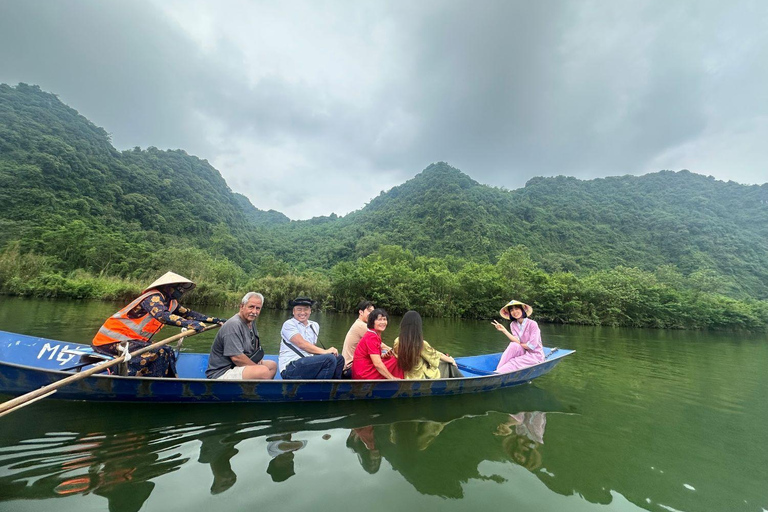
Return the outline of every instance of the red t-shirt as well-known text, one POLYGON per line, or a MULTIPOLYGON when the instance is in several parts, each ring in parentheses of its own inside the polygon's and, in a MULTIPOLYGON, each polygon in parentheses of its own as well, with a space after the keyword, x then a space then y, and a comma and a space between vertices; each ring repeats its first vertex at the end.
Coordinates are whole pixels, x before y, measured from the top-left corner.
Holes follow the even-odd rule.
MULTIPOLYGON (((374 331, 368 330, 362 338, 355 349, 352 366, 352 379, 385 379, 385 377, 379 373, 370 357, 371 354, 381 355, 381 337, 374 331)), ((395 377, 402 378, 404 377, 403 371, 399 368, 397 358, 393 356, 381 358, 387 368, 395 377)))

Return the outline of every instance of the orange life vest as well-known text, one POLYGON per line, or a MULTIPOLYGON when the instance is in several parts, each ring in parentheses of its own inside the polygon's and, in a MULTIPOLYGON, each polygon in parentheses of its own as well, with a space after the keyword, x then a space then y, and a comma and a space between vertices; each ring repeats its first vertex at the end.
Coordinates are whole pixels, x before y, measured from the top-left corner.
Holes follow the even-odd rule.
MULTIPOLYGON (((92 345, 98 346, 127 341, 149 342, 150 338, 162 328, 164 324, 145 311, 143 315, 136 318, 129 318, 128 314, 145 299, 151 295, 161 293, 156 288, 146 292, 106 320, 92 341, 92 345)), ((178 306, 177 300, 170 300, 169 311, 174 312, 178 306)))

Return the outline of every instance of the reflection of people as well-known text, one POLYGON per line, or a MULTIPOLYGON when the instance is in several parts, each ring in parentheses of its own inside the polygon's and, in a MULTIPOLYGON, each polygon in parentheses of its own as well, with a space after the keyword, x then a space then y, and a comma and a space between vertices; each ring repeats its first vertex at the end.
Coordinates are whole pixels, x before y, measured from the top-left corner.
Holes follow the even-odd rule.
MULTIPOLYGON (((106 320, 93 339, 92 344, 96 351, 108 355, 117 356, 122 354, 119 344, 127 343, 129 351, 133 352, 151 344, 151 339, 165 324, 202 331, 205 327, 204 323, 224 323, 220 318, 206 316, 181 306, 178 301, 183 294, 195 287, 195 283, 173 272, 167 272, 144 290, 140 296, 106 320)), ((127 363, 129 376, 164 377, 176 377, 175 358, 174 351, 166 347, 160 347, 152 351, 145 352, 127 363)))
POLYGON ((532 313, 532 308, 528 305, 516 300, 510 300, 500 311, 500 315, 511 322, 509 331, 500 323, 494 320, 492 323, 496 329, 503 333, 511 341, 502 355, 495 371, 497 373, 507 373, 519 370, 545 361, 539 328, 537 323, 529 318, 532 313))
POLYGON ((427 449, 440 434, 445 427, 446 423, 424 420, 418 421, 408 421, 392 423, 390 426, 390 441, 394 444, 398 445, 402 448, 414 448, 419 451, 423 451, 427 449))
POLYGON ((358 313, 358 317, 350 328, 345 338, 343 346, 342 354, 345 360, 345 371, 351 369, 354 352, 360 340, 367 331, 367 322, 370 312, 374 310, 374 306, 372 302, 365 300, 359 303, 356 309, 358 313))
POLYGON ((532 412, 522 412, 515 414, 510 414, 507 422, 499 425, 495 434, 506 437, 501 444, 511 460, 529 470, 533 471, 541 467, 542 457, 539 448, 544 442, 543 438, 546 425, 546 413, 538 411, 532 412), (512 429, 514 426, 514 434, 512 429))
POLYGON ((197 462, 210 464, 210 467, 213 474, 213 482, 210 489, 212 495, 219 494, 231 488, 236 482, 237 476, 231 467, 230 459, 239 452, 234 446, 237 441, 227 441, 228 435, 209 435, 201 439, 200 455, 197 462))
MULTIPOLYGON (((491 460, 474 435, 479 431, 476 427, 467 429, 450 428, 450 422, 418 421, 403 421, 377 426, 377 445, 382 457, 420 493, 458 499, 463 496, 462 484, 472 479, 485 479, 479 473, 477 467, 481 460, 491 460), (434 471, 437 466, 441 471, 434 471)), ((491 457, 500 455, 497 445, 491 457)), ((478 418, 465 418, 470 424, 478 418)))
POLYGON ((393 350, 397 356, 400 367, 403 371, 406 379, 434 379, 451 376, 460 377, 455 360, 451 357, 436 350, 423 338, 422 319, 417 311, 408 311, 401 320, 399 337, 395 339, 393 350))
POLYGON ((530 441, 523 437, 515 436, 507 436, 502 443, 502 445, 505 451, 514 462, 530 471, 534 471, 542 466, 542 456, 538 449, 539 445, 530 441))
POLYGON ((346 441, 346 446, 351 449, 357 454, 360 465, 367 473, 374 474, 379 470, 382 458, 380 452, 376 447, 373 424, 362 428, 352 429, 346 441))
POLYGON ((292 434, 284 434, 266 438, 268 442, 267 450, 272 458, 268 465, 267 472, 272 478, 273 482, 281 482, 286 480, 295 474, 294 467, 294 453, 306 446, 307 441, 303 440, 291 440, 292 434))
POLYGON ((276 362, 253 357, 259 355, 263 358, 256 322, 261 310, 264 300, 263 295, 255 292, 249 292, 243 297, 238 313, 229 319, 217 333, 211 348, 206 376, 212 379, 237 380, 244 379, 273 379, 277 367, 276 362))
POLYGON ((369 314, 367 324, 368 330, 359 342, 354 354, 352 369, 352 379, 403 379, 403 373, 398 364, 397 358, 392 355, 381 356, 382 344, 381 333, 387 328, 388 316, 384 309, 375 309, 369 314))
MULTIPOLYGON (((62 496, 92 493, 107 499, 109 512, 136 512, 141 509, 155 488, 153 480, 160 476, 177 470, 190 459, 181 457, 162 458, 156 445, 159 437, 150 437, 128 433, 102 435, 90 433, 85 435, 89 440, 85 442, 81 439, 73 443, 74 450, 67 451, 70 455, 78 452, 78 448, 84 446, 89 447, 77 457, 61 463, 56 474, 67 475, 52 491, 57 495, 62 496), (131 446, 131 450, 126 451, 126 446, 131 446), (87 466, 87 472, 82 472, 87 466)), ((39 478, 34 485, 51 479, 39 478)))
POLYGON ((314 301, 305 297, 299 297, 290 302, 294 317, 284 322, 281 332, 281 340, 279 358, 279 368, 282 379, 340 379, 344 366, 344 358, 338 354, 338 350, 333 347, 326 349, 317 346, 319 333, 319 324, 309 319, 314 301))

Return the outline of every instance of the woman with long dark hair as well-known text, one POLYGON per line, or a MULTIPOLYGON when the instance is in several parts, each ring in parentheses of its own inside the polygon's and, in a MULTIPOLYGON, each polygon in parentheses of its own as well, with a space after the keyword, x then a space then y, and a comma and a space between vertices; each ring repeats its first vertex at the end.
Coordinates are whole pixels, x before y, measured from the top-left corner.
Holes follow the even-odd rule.
POLYGON ((397 356, 400 367, 404 373, 406 379, 433 379, 452 376, 457 376, 458 370, 449 366, 456 366, 455 360, 451 357, 436 350, 427 342, 423 339, 422 320, 418 312, 409 310, 403 317, 400 326, 399 336, 394 343, 394 351, 397 356))
POLYGON ((398 364, 398 360, 392 355, 382 355, 382 342, 381 333, 386 329, 388 322, 388 315, 384 309, 375 309, 369 313, 367 324, 368 329, 359 342, 354 353, 352 365, 352 379, 403 379, 403 373, 398 364))

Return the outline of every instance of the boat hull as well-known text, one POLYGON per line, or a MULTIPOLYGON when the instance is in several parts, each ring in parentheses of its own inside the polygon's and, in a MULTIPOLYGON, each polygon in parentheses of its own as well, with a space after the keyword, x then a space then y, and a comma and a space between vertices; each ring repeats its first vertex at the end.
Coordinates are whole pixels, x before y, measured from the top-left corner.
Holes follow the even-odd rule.
MULTIPOLYGON (((289 402, 385 399, 451 395, 484 392, 526 383, 547 373, 565 357, 574 351, 560 349, 544 362, 522 370, 505 374, 483 375, 495 368, 501 354, 492 354, 462 358, 457 358, 457 362, 478 371, 464 370, 466 377, 454 379, 420 380, 254 380, 234 381, 212 380, 203 377, 208 355, 182 353, 178 360, 179 379, 143 378, 96 374, 60 388, 51 398, 77 400, 140 402, 220 403, 225 402, 289 402)), ((20 395, 61 380, 72 374, 61 370, 78 364, 78 352, 89 347, 82 345, 0 331, 0 394, 20 395)))

